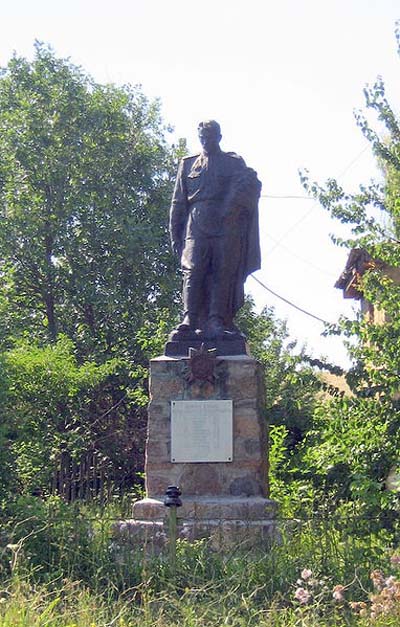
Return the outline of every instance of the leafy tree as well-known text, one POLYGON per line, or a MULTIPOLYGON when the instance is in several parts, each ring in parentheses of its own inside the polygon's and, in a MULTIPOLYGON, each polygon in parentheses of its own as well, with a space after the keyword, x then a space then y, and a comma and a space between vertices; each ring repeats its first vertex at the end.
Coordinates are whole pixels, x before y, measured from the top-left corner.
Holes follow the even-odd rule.
MULTIPOLYGON (((360 288, 366 300, 386 313, 386 325, 375 324, 361 316, 355 321, 341 320, 338 329, 346 335, 360 338, 351 351, 362 367, 360 371, 365 383, 383 387, 390 395, 398 391, 398 366, 400 362, 400 335, 399 304, 400 288, 398 284, 400 275, 396 269, 400 266, 400 204, 399 200, 400 178, 400 128, 398 119, 387 99, 383 80, 380 76, 373 85, 365 87, 366 112, 375 112, 380 129, 380 133, 372 127, 366 113, 356 112, 356 119, 361 130, 370 143, 383 175, 382 180, 361 185, 357 193, 347 193, 335 179, 329 179, 324 186, 309 181, 307 172, 301 175, 306 188, 334 218, 349 226, 351 234, 348 238, 333 238, 340 246, 362 249, 368 253, 371 262, 361 281, 360 288)), ((396 33, 400 54, 400 26, 396 33)))
POLYGON ((77 456, 91 443, 95 430, 91 423, 94 402, 99 403, 104 396, 106 382, 117 369, 118 364, 116 359, 98 367, 91 361, 78 366, 71 341, 63 337, 55 343, 44 348, 23 342, 13 349, 3 354, 2 364, 6 377, 2 379, 2 431, 4 435, 2 451, 6 455, 8 472, 2 474, 3 489, 12 486, 16 492, 49 485, 49 478, 61 448, 66 447, 77 456))
MULTIPOLYGON (((353 393, 353 398, 333 399, 322 404, 316 413, 314 431, 309 433, 303 448, 303 462, 319 495, 329 496, 330 506, 347 507, 350 503, 356 511, 372 516, 388 518, 398 516, 398 488, 389 479, 399 466, 399 448, 398 435, 400 424, 399 406, 400 332, 399 304, 400 300, 399 272, 400 260, 400 127, 398 118, 387 100, 383 80, 379 77, 374 85, 365 87, 366 113, 357 112, 356 120, 366 138, 370 141, 372 150, 382 171, 382 180, 361 185, 357 193, 349 193, 334 179, 329 179, 324 186, 310 181, 307 172, 301 175, 306 188, 334 218, 349 226, 351 235, 346 239, 335 238, 339 245, 366 251, 370 261, 358 287, 366 300, 386 314, 386 322, 382 324, 360 315, 356 320, 341 319, 334 331, 352 339, 349 348, 356 364, 347 377, 353 393), (370 112, 376 113, 379 131, 374 129, 368 116, 370 112)), ((400 29, 396 34, 400 53, 400 29)))
POLYGON ((309 432, 304 447, 302 461, 306 468, 312 470, 312 481, 316 489, 314 506, 317 510, 325 508, 366 516, 371 518, 371 526, 384 522, 389 524, 398 517, 398 489, 397 480, 393 472, 398 463, 399 439, 399 408, 389 399, 377 399, 373 397, 344 397, 330 400, 320 404, 315 413, 313 430, 309 432))
POLYGON ((253 301, 248 298, 238 316, 239 326, 247 336, 251 354, 264 365, 266 404, 265 411, 269 426, 269 477, 271 497, 279 502, 284 515, 291 516, 298 512, 298 498, 304 498, 304 494, 299 495, 305 484, 304 475, 299 470, 304 442, 314 425, 314 413, 322 383, 312 367, 308 363, 308 358, 304 349, 298 351, 296 341, 290 341, 285 321, 277 319, 273 308, 267 307, 259 314, 255 311, 253 301))
POLYGON ((79 364, 71 339, 61 336, 56 342, 43 347, 25 340, 18 342, 17 346, 3 354, 1 361, 0 404, 1 412, 0 435, 2 470, 0 481, 0 498, 7 492, 25 494, 38 490, 46 494, 55 471, 59 468, 61 452, 67 453, 78 464, 82 455, 92 452, 107 465, 107 473, 116 489, 129 489, 139 481, 144 466, 144 444, 146 424, 146 383, 147 373, 145 369, 132 371, 124 359, 114 358, 99 365, 90 360, 79 364))
POLYGON ((177 279, 175 262, 170 254, 167 232, 167 210, 176 155, 167 145, 157 102, 149 103, 139 88, 99 85, 67 60, 57 59, 48 47, 37 42, 33 63, 15 56, 0 73, 0 304, 3 337, 20 336, 25 330, 39 338, 54 340, 61 331, 73 339, 82 355, 109 355, 125 352, 137 359, 141 358, 140 348, 135 342, 136 334, 144 323, 157 322, 160 309, 167 305, 173 316, 177 295, 177 279))
POLYGON ((286 444, 290 452, 294 450, 311 425, 316 392, 320 389, 320 382, 311 367, 307 366, 305 349, 295 352, 297 341, 290 341, 286 323, 277 318, 273 308, 267 307, 258 315, 254 308, 254 302, 248 298, 238 317, 240 327, 247 336, 251 354, 263 364, 265 375, 266 403, 266 411, 269 423, 273 425, 284 425, 287 430, 286 444))
MULTIPOLYGON (((12 471, 8 480, 24 492, 46 481, 61 447, 66 447, 75 457, 89 446, 107 454, 120 478, 129 475, 128 464, 138 470, 143 457, 143 433, 147 359, 160 352, 179 300, 176 262, 171 256, 167 231, 167 213, 176 161, 185 148, 169 149, 157 104, 148 102, 139 88, 99 85, 67 60, 59 59, 45 46, 37 42, 33 62, 15 56, 0 73, 0 334, 8 383, 5 389, 5 426, 9 442, 7 449, 12 471)), ((270 308, 256 316, 249 301, 240 316, 254 354, 266 367, 267 411, 273 423, 285 423, 285 446, 293 456, 309 428, 316 383, 312 371, 301 365, 303 357, 293 355, 294 345, 287 345, 287 329, 270 308)))
POLYGON ((62 447, 76 457, 89 448, 105 454, 114 466, 115 479, 132 482, 143 463, 147 362, 150 353, 161 345, 161 330, 172 326, 178 299, 176 263, 170 253, 167 228, 167 210, 177 158, 185 147, 169 148, 157 101, 149 102, 139 88, 97 84, 80 69, 64 59, 58 59, 48 47, 37 42, 32 63, 15 55, 0 73, 0 339, 2 382, 0 442, 4 484, 23 491, 46 483, 62 447))

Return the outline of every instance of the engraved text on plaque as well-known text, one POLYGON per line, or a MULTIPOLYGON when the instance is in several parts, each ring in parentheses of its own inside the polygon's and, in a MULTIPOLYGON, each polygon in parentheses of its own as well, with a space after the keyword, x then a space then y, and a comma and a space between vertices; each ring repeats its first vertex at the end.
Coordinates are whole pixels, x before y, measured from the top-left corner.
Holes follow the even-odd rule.
POLYGON ((232 422, 232 400, 209 400, 207 401, 172 401, 171 406, 171 461, 176 463, 201 462, 231 462, 233 453, 232 422))

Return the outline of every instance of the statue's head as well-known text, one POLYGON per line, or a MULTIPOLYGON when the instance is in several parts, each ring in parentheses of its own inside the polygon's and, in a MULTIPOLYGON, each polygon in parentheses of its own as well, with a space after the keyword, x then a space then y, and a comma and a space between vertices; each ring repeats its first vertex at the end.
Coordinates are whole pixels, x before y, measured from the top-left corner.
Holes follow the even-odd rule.
POLYGON ((198 133, 201 144, 206 153, 211 153, 217 151, 219 148, 219 144, 222 138, 220 125, 214 120, 207 120, 200 123, 198 127, 198 133))

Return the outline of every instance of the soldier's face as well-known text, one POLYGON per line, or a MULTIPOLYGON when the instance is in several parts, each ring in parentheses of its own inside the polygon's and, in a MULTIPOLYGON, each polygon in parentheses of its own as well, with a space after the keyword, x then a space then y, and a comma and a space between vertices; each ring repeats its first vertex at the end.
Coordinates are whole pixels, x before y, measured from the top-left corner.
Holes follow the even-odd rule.
POLYGON ((199 136, 200 142, 203 148, 207 153, 211 153, 216 151, 219 147, 219 143, 221 139, 221 135, 215 127, 209 126, 211 127, 200 127, 199 132, 199 136))

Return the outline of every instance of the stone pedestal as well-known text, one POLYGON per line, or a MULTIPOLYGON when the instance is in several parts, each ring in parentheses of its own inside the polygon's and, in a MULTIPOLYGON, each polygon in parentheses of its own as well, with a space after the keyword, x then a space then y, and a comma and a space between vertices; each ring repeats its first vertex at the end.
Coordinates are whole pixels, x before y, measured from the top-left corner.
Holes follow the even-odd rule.
POLYGON ((246 545, 253 546, 274 536, 276 503, 268 499, 268 453, 262 368, 260 364, 247 355, 216 357, 212 375, 199 379, 190 371, 190 358, 174 358, 163 356, 150 361, 150 402, 148 416, 148 432, 145 467, 146 483, 146 498, 133 504, 133 521, 126 521, 125 530, 134 535, 153 525, 157 537, 163 541, 163 533, 168 510, 163 504, 165 490, 170 485, 177 485, 181 488, 183 506, 177 509, 180 535, 189 539, 208 536, 214 545, 219 547, 242 542, 246 545), (231 400, 233 409, 233 459, 229 462, 172 463, 171 458, 171 402, 181 400, 231 400))

